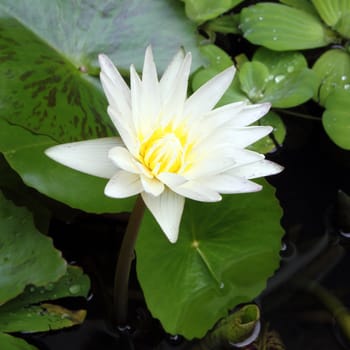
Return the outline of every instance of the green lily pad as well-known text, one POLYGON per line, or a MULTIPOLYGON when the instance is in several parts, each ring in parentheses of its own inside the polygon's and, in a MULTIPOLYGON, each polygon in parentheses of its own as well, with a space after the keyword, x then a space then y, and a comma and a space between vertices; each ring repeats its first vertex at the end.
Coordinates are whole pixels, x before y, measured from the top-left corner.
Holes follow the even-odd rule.
POLYGON ((23 340, 19 338, 14 337, 5 333, 0 333, 0 342, 2 349, 3 350, 38 350, 37 348, 29 344, 23 340))
POLYGON ((240 3, 244 0, 218 0, 214 1, 210 0, 183 0, 185 3, 185 7, 186 15, 193 21, 200 24, 208 20, 213 19, 226 12, 240 3))
POLYGON ((52 240, 38 232, 34 225, 31 213, 26 209, 22 207, 17 207, 0 193, 0 266, 0 305, 13 298, 22 292, 27 285, 32 284, 38 286, 43 286, 50 282, 58 280, 66 271, 66 263, 61 256, 60 252, 53 247, 52 240))
POLYGON ((338 89, 349 90, 350 88, 350 55, 345 51, 341 49, 333 49, 327 51, 322 55, 318 59, 315 63, 312 69, 318 76, 321 82, 320 88, 314 96, 314 99, 319 102, 322 106, 326 105, 328 97, 334 90, 338 89))
POLYGON ((318 18, 303 10, 276 3, 258 3, 258 4, 244 8, 241 13, 241 22, 240 27, 245 38, 254 44, 261 45, 273 50, 279 51, 307 49, 326 46, 335 40, 335 34, 325 27, 318 18))
POLYGON ((259 48, 254 55, 251 63, 245 63, 240 71, 239 76, 242 88, 250 93, 248 95, 253 102, 270 102, 273 107, 284 108, 290 108, 302 104, 311 98, 317 90, 319 83, 318 77, 312 70, 308 68, 306 59, 300 52, 276 52, 263 48, 259 48), (263 76, 256 70, 249 69, 249 65, 253 65, 258 66, 260 70, 264 69, 263 76), (244 71, 246 66, 248 71, 244 71))
POLYGON ((187 200, 181 224, 179 238, 175 244, 170 244, 151 215, 147 212, 143 221, 136 247, 137 257, 137 272, 147 304, 154 317, 159 318, 166 331, 172 334, 180 334, 189 339, 202 337, 214 325, 217 320, 227 315, 228 310, 240 303, 251 301, 265 288, 267 279, 272 275, 279 265, 280 240, 283 232, 280 226, 281 211, 271 186, 262 180, 264 188, 261 192, 226 196, 219 203, 203 203, 187 200))
POLYGON ((46 148, 58 143, 107 136, 117 134, 106 112, 107 102, 96 76, 98 72, 97 55, 101 52, 108 54, 122 70, 126 70, 132 62, 141 70, 145 47, 152 43, 159 71, 162 72, 175 52, 182 46, 192 52, 194 59, 193 70, 202 63, 196 42, 195 25, 185 18, 181 4, 168 1, 136 0, 131 3, 125 0, 112 3, 106 0, 96 3, 90 0, 79 3, 54 0, 46 2, 34 0, 29 3, 22 3, 5 0, 0 3, 0 73, 3 78, 3 87, 0 91, 0 149, 13 169, 18 172, 26 184, 51 197, 76 208, 91 212, 117 212, 131 210, 133 199, 117 201, 106 198, 103 193, 106 180, 84 175, 58 165, 42 154, 46 148))
POLYGON ((32 285, 28 286, 23 293, 0 307, 0 330, 6 332, 30 332, 47 331, 53 329, 58 329, 72 326, 76 324, 82 323, 86 315, 86 310, 80 310, 72 311, 57 305, 52 305, 46 301, 67 297, 87 296, 90 286, 89 278, 77 267, 69 267, 66 274, 56 282, 53 282, 41 287, 37 287, 32 285))
POLYGON ((334 28, 338 30, 340 34, 342 34, 348 37, 350 33, 348 30, 343 31, 344 27, 340 24, 344 21, 344 19, 348 18, 350 11, 350 1, 334 0, 311 0, 313 4, 317 10, 320 16, 327 25, 334 28))
POLYGON ((314 16, 318 17, 318 14, 315 8, 309 0, 280 0, 280 2, 286 5, 302 10, 314 16))
POLYGON ((349 114, 350 108, 350 90, 336 89, 327 99, 325 106, 326 109, 322 117, 322 122, 325 130, 334 143, 343 149, 350 150, 350 118, 349 114))
POLYGON ((255 62, 248 62, 244 63, 240 70, 239 75, 239 79, 241 88, 252 102, 256 102, 262 99, 264 96, 266 85, 269 80, 269 71, 267 67, 262 63, 257 61, 255 62))

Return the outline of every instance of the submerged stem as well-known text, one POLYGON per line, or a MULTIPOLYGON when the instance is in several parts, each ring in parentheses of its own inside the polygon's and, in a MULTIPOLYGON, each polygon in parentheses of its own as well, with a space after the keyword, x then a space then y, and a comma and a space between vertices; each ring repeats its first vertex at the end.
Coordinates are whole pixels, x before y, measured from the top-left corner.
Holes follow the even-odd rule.
POLYGON ((316 117, 311 115, 297 112, 285 109, 277 109, 276 107, 275 111, 288 115, 299 117, 305 119, 317 121, 321 121, 321 119, 320 117, 316 117))
POLYGON ((145 210, 145 205, 140 195, 138 196, 130 216, 120 250, 115 272, 113 295, 113 302, 114 314, 113 316, 116 326, 124 326, 127 321, 128 299, 128 290, 129 278, 132 261, 134 258, 134 249, 143 215, 145 210))

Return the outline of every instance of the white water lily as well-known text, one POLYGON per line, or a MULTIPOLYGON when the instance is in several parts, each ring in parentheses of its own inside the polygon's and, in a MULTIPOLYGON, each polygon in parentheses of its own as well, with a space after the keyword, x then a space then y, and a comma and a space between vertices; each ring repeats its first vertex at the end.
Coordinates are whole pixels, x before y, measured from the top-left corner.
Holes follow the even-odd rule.
POLYGON ((214 108, 231 83, 235 72, 234 66, 227 69, 210 80, 187 99, 187 91, 191 62, 191 54, 178 51, 159 81, 151 49, 149 46, 146 51, 141 80, 133 65, 130 69, 130 89, 107 56, 99 55, 101 70, 100 78, 109 103, 108 113, 120 136, 77 142, 55 146, 46 150, 46 154, 54 160, 67 166, 85 173, 109 179, 105 189, 105 196, 123 198, 139 194, 171 242, 176 242, 185 201, 185 197, 204 202, 221 201, 221 194, 228 194, 259 191, 261 186, 249 180, 255 178, 278 173, 283 169, 278 165, 265 159, 263 155, 244 148, 272 132, 271 126, 247 126, 265 115, 271 106, 267 103, 250 105, 246 102, 232 103, 219 108, 214 108))

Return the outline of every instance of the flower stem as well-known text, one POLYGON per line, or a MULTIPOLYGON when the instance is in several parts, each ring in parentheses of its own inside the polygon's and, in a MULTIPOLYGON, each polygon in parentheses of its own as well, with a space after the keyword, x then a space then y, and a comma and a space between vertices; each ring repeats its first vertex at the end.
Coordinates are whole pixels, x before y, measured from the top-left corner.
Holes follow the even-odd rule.
POLYGON ((130 216, 119 254, 116 267, 114 281, 113 300, 114 314, 113 316, 116 326, 124 326, 127 322, 128 298, 128 290, 129 278, 132 261, 134 258, 134 249, 143 215, 145 210, 145 205, 140 195, 138 196, 130 216))

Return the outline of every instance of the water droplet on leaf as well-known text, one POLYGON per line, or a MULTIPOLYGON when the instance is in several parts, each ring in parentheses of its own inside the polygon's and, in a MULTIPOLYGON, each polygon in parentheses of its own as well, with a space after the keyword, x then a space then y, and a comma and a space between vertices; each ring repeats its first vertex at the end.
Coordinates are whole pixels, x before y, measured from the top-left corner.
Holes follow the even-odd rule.
POLYGON ((274 79, 275 83, 277 83, 277 84, 281 82, 281 81, 285 79, 285 76, 283 75, 277 75, 274 79))
POLYGON ((78 285, 73 285, 69 287, 69 292, 72 294, 76 294, 80 292, 80 286, 78 285))

